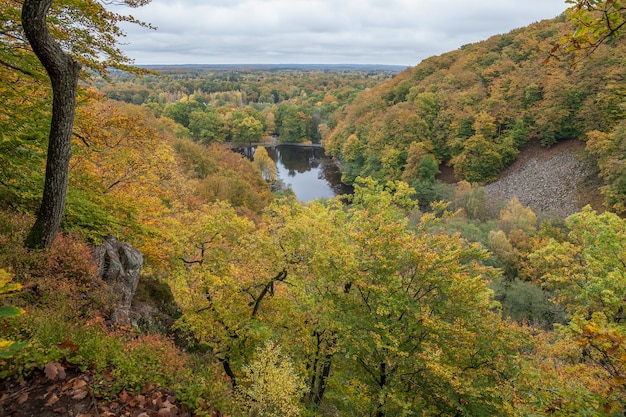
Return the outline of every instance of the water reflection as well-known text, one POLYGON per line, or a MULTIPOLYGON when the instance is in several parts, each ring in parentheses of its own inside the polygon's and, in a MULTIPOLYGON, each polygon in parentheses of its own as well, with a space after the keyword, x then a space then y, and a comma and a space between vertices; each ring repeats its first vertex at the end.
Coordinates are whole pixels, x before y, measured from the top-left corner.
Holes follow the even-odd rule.
MULTIPOLYGON (((278 177, 286 185, 291 188, 299 201, 306 202, 321 198, 330 198, 340 195, 352 193, 352 187, 341 182, 341 173, 331 158, 325 155, 324 148, 299 145, 278 145, 267 148, 268 154, 276 164, 278 177)), ((249 152, 241 148, 240 152, 248 156, 249 152)))

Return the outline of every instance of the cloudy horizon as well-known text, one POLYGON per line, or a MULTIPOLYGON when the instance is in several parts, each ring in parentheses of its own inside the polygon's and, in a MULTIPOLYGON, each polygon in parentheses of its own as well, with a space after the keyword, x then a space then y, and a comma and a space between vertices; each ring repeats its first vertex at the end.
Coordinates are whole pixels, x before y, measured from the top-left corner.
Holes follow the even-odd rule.
POLYGON ((374 64, 413 66, 428 57, 441 54, 541 20, 555 18, 568 7, 563 0, 493 0, 478 2, 450 0, 344 0, 340 2, 328 0, 154 0, 148 5, 138 9, 114 8, 120 12, 130 14, 157 27, 155 31, 133 25, 124 27, 128 37, 123 39, 122 50, 139 65, 176 64, 374 64))

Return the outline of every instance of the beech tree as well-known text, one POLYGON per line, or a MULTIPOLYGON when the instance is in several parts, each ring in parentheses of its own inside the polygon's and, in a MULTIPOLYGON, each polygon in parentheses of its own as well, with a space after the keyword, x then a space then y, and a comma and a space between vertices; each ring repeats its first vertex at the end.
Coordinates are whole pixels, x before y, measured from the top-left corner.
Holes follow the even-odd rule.
POLYGON ((287 401, 297 389, 297 382, 306 381, 307 392, 302 399, 307 406, 339 407, 341 415, 395 416, 406 415, 514 415, 509 381, 516 375, 515 359, 526 338, 514 324, 502 320, 493 302, 487 280, 498 277, 499 272, 482 264, 488 254, 477 245, 468 244, 459 235, 431 234, 427 231, 439 221, 433 214, 424 215, 412 229, 404 215, 414 209, 413 192, 404 182, 380 184, 360 178, 349 206, 336 199, 300 204, 293 199, 273 202, 258 223, 235 216, 236 212, 225 203, 209 205, 179 221, 172 218, 175 232, 164 245, 173 247, 173 257, 178 259, 170 286, 183 312, 177 326, 188 331, 220 360, 226 373, 246 395, 245 400, 251 408, 276 407, 280 402, 269 401, 279 383, 287 401), (280 366, 281 361, 257 353, 268 344, 278 347, 293 361, 290 366, 280 366), (251 369, 267 368, 264 380, 251 369))
MULTIPOLYGON (((30 248, 50 247, 59 229, 64 211, 68 185, 68 175, 72 144, 72 134, 79 78, 83 67, 105 74, 108 67, 116 67, 122 69, 132 69, 126 64, 130 61, 116 46, 117 38, 124 35, 117 23, 125 21, 146 25, 130 17, 123 16, 107 11, 103 5, 93 0, 65 1, 53 7, 53 0, 25 0, 22 5, 22 25, 25 35, 35 54, 45 69, 50 79, 53 97, 51 124, 49 135, 45 180, 42 199, 35 223, 30 232, 26 242, 30 248), (50 24, 48 20, 53 20, 54 24, 50 24)), ((120 2, 132 7, 136 7, 147 4, 150 0, 124 0, 120 2)))
POLYGON ((576 29, 553 48, 552 54, 561 49, 574 53, 573 57, 574 61, 578 54, 582 52, 584 56, 591 54, 602 44, 607 42, 611 39, 617 39, 622 36, 626 22, 626 4, 621 0, 565 0, 573 6, 567 11, 567 16, 576 29))
MULTIPOLYGON (((553 238, 546 246, 535 251, 529 257, 531 263, 536 269, 542 286, 552 291, 555 302, 566 307, 571 319, 568 324, 557 328, 557 336, 570 346, 562 359, 564 364, 577 364, 579 374, 581 365, 586 366, 590 375, 594 375, 597 381, 589 388, 599 396, 593 415, 598 415, 601 408, 606 415, 620 415, 625 411, 626 387, 626 327, 624 323, 626 316, 626 258, 624 250, 626 243, 626 221, 615 214, 608 212, 599 214, 587 206, 582 211, 567 218, 566 222, 569 232, 562 242, 553 238)), ((560 397, 569 401, 570 396, 565 393, 560 397)))

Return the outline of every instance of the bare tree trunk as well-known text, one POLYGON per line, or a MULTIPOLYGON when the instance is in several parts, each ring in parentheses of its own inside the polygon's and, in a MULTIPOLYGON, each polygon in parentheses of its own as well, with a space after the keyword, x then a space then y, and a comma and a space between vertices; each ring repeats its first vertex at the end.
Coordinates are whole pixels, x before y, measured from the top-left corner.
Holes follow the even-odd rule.
MULTIPOLYGON (((379 386, 382 391, 387 383, 387 363, 381 361, 379 364, 379 374, 380 372, 379 386)), ((384 401, 381 397, 378 401, 379 401, 376 414, 376 417, 385 417, 384 406, 384 401)))
POLYGON ((42 200, 36 221, 32 228, 26 241, 27 246, 34 248, 50 247, 59 229, 64 212, 68 185, 69 162, 71 157, 72 135, 80 64, 62 50, 60 46, 51 35, 46 24, 46 19, 52 0, 24 0, 22 8, 22 24, 25 34, 38 58, 46 70, 50 78, 53 92, 53 101, 51 127, 49 137, 45 180, 42 200))

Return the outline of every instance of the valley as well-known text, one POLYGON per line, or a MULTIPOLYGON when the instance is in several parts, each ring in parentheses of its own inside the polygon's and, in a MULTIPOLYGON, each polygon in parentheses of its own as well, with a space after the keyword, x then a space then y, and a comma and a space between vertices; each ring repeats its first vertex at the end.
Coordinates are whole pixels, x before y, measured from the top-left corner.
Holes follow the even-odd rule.
POLYGON ((109 10, 109 2, 0 1, 0 98, 0 363, 0 414, 13 417, 70 415, 74 417, 186 417, 501 416, 622 416, 626 402, 626 89, 624 69, 626 43, 588 15, 623 22, 624 11, 619 2, 587 2, 561 15, 429 58, 414 67, 383 65, 188 65, 132 67, 115 40, 121 25, 141 22, 109 10), (77 93, 64 96, 66 105, 59 107, 58 94, 70 92, 49 79, 63 78, 35 41, 42 35, 66 68, 83 66, 77 93), (593 58, 572 62, 566 53, 584 52, 593 47, 593 58), (596 29, 571 32, 580 21, 596 29), (51 31, 28 31, 28 24, 51 31), (606 8, 589 12, 589 4, 606 8))

